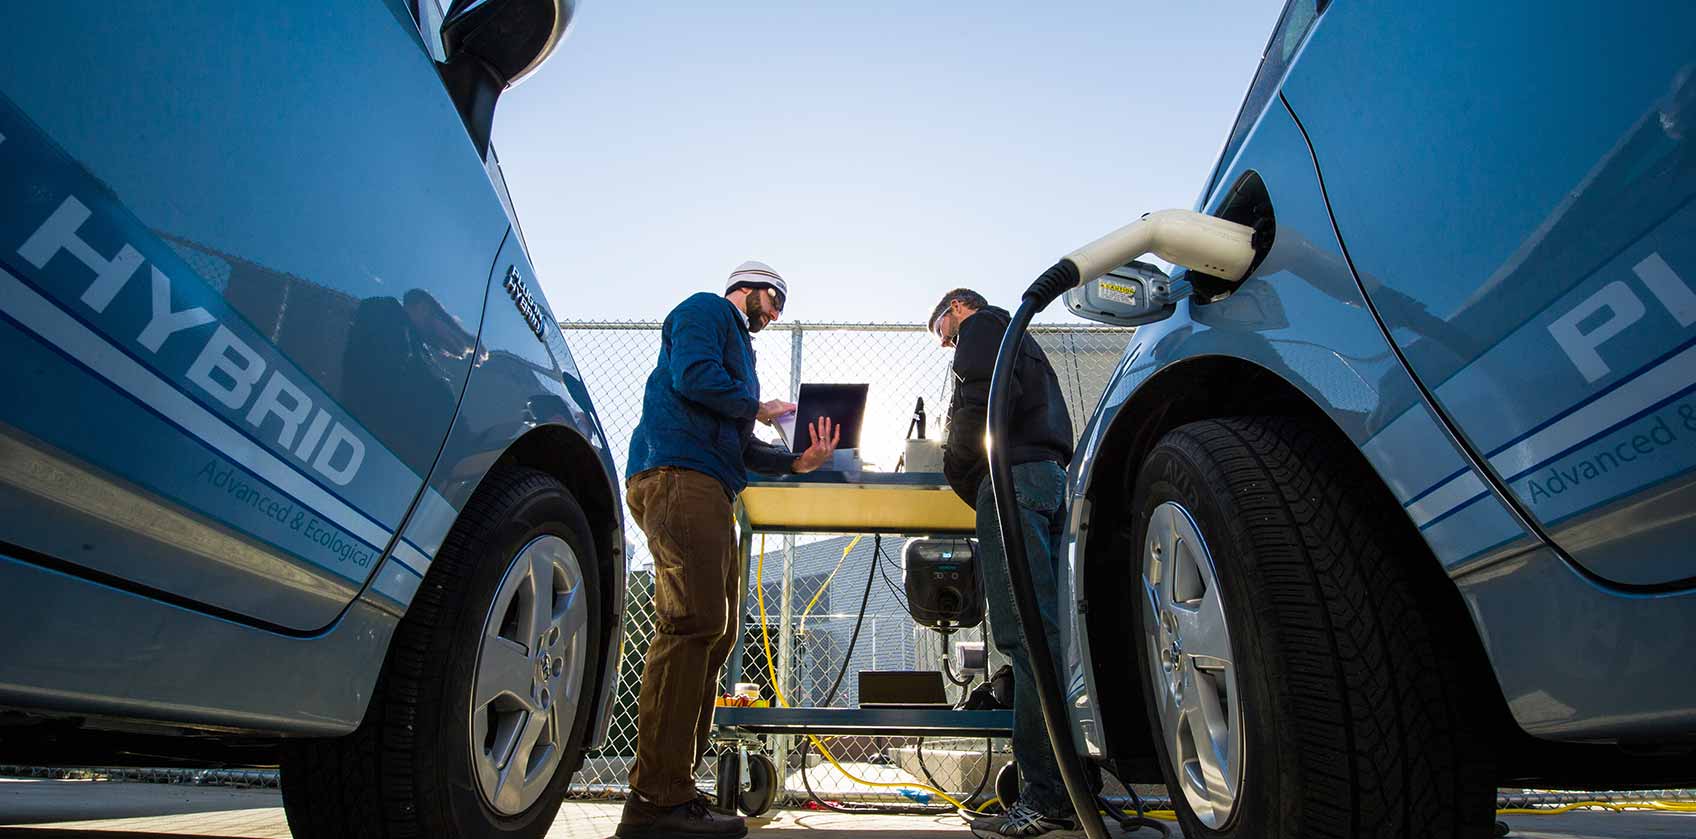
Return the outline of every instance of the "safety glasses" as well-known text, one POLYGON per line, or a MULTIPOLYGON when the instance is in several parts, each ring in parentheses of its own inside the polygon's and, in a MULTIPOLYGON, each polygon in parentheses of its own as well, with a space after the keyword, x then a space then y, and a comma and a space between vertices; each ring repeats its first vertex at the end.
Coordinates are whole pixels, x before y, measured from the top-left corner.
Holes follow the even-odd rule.
POLYGON ((953 347, 955 343, 955 336, 946 334, 943 330, 946 319, 951 310, 949 308, 945 308, 930 325, 930 331, 941 339, 942 347, 953 347))

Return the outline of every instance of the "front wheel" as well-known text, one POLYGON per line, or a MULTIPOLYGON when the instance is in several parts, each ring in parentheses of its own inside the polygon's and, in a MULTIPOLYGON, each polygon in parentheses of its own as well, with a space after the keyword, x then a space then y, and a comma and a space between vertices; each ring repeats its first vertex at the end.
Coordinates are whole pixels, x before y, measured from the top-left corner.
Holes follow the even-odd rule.
POLYGON ((1197 422, 1172 430, 1154 446, 1137 475, 1132 512, 1142 640, 1138 653, 1144 703, 1184 836, 1274 839, 1484 837, 1492 835, 1494 790, 1489 747, 1473 730, 1464 677, 1441 641, 1457 630, 1427 606, 1448 594, 1422 542, 1347 439, 1292 418, 1250 417, 1197 422))
POLYGON ((500 468, 490 473, 456 522, 398 629, 366 717, 358 730, 344 738, 297 742, 285 747, 282 765, 283 797, 291 832, 300 839, 419 836, 537 839, 551 826, 586 740, 603 635, 595 547, 585 514, 566 488, 549 475, 530 469, 500 468))

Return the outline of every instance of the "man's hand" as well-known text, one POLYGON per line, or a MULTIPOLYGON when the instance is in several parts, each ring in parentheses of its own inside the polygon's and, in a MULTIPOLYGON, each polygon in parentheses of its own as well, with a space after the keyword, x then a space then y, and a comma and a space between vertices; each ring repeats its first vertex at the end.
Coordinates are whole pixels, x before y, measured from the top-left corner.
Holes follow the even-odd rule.
POLYGON ((814 424, 807 426, 811 443, 810 447, 797 457, 793 464, 793 471, 798 474, 814 471, 830 460, 840 440, 840 426, 835 426, 829 417, 821 417, 814 424))
POLYGON ((797 406, 793 403, 775 399, 762 403, 758 408, 756 418, 759 422, 772 426, 777 418, 797 410, 797 406))

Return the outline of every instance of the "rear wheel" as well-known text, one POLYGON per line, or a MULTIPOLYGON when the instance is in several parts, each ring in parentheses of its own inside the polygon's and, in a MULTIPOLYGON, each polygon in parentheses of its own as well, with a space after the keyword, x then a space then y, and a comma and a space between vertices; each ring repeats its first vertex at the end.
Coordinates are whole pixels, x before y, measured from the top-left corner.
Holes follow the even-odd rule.
POLYGON ((291 830, 298 839, 341 837, 541 837, 551 825, 585 742, 603 635, 593 539, 581 507, 555 478, 532 469, 501 468, 491 473, 468 504, 430 568, 396 635, 362 727, 345 738, 294 743, 284 750, 282 792, 291 830))
POLYGON ((1453 616, 1429 606, 1452 597, 1421 541, 1348 440, 1295 419, 1253 417, 1196 422, 1168 432, 1151 451, 1138 474, 1132 509, 1143 638, 1138 651, 1146 710, 1185 836, 1264 839, 1483 837, 1492 835, 1494 789, 1489 747, 1473 730, 1464 675, 1445 650, 1453 616))

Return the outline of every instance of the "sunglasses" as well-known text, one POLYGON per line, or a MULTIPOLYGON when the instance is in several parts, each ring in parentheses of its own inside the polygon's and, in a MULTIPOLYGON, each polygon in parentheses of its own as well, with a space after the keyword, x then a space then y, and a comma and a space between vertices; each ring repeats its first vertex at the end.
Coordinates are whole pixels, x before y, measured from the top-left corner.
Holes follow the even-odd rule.
POLYGON ((775 311, 780 314, 783 312, 786 300, 785 295, 781 292, 774 288, 765 289, 771 293, 774 305, 775 311))

